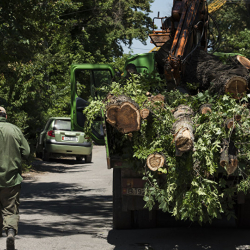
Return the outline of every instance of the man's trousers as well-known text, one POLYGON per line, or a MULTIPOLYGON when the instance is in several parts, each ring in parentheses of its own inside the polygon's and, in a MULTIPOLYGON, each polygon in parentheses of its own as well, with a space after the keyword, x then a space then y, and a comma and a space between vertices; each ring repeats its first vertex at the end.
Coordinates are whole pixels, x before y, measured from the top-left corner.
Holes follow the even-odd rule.
POLYGON ((21 187, 21 184, 11 187, 4 188, 0 188, 0 206, 1 212, 3 219, 3 229, 6 231, 11 228, 15 230, 17 235, 18 230, 19 214, 19 203, 20 205, 19 199, 21 187))

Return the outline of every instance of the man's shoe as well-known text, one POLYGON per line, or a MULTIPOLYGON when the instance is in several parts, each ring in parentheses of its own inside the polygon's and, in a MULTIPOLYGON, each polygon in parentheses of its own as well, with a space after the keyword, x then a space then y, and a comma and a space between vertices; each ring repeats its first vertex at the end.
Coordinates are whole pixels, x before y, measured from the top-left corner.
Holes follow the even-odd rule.
POLYGON ((6 250, 15 250, 15 230, 13 229, 8 229, 7 233, 6 246, 6 250))

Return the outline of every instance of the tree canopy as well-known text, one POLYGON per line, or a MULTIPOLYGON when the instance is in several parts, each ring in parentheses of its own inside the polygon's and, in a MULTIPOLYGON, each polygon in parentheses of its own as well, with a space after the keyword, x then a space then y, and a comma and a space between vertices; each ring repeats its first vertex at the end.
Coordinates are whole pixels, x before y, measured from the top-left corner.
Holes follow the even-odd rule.
POLYGON ((22 128, 31 141, 35 138, 37 131, 41 129, 48 117, 53 116, 69 115, 70 107, 70 79, 69 68, 72 63, 114 63, 117 57, 119 62, 123 53, 122 44, 131 45, 133 39, 138 39, 143 42, 147 40, 148 32, 152 25, 151 19, 148 15, 150 11, 150 4, 154 0, 97 0, 93 1, 87 0, 76 1, 72 0, 45 1, 29 0, 22 1, 12 0, 2 0, 0 4, 0 64, 1 68, 0 75, 0 104, 7 109, 9 120, 22 128))
MULTIPOLYGON (((215 17, 218 28, 221 33, 221 39, 219 47, 218 46, 217 51, 223 52, 234 53, 239 53, 249 58, 250 58, 250 47, 249 49, 250 38, 249 34, 250 30, 250 21, 249 17, 250 11, 250 4, 246 1, 242 0, 238 1, 227 2, 218 10, 211 15, 215 17)), ((214 33, 217 37, 219 35, 214 29, 214 33)), ((215 27, 214 23, 211 24, 215 27)))

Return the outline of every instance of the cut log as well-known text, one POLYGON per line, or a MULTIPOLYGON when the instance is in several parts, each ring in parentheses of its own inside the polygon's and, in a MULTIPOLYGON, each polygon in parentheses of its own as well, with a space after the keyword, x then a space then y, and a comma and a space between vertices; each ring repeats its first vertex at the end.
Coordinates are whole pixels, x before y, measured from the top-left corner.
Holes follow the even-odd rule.
POLYGON ((144 120, 149 118, 151 114, 150 110, 146 108, 140 110, 140 115, 143 120, 144 118, 144 120))
POLYGON ((230 143, 226 140, 224 140, 223 145, 223 147, 220 158, 220 165, 227 171, 228 175, 234 173, 238 166, 237 153, 237 149, 232 141, 230 143))
POLYGON ((226 169, 228 174, 229 175, 234 173, 238 166, 238 160, 236 155, 229 155, 229 164, 226 169))
POLYGON ((228 150, 228 146, 224 146, 226 147, 222 150, 220 157, 220 164, 223 168, 227 168, 229 164, 229 159, 228 150))
POLYGON ((247 81, 243 77, 237 76, 233 76, 225 77, 225 76, 220 78, 217 80, 222 80, 222 84, 221 82, 222 88, 224 84, 225 92, 225 93, 229 93, 235 99, 239 99, 243 97, 247 90, 247 81))
POLYGON ((237 59, 241 64, 242 65, 249 70, 250 70, 250 59, 249 61, 246 57, 238 55, 236 58, 237 58, 237 59))
POLYGON ((191 118, 186 116, 187 117, 183 116, 173 124, 174 138, 176 150, 176 156, 180 156, 185 152, 189 151, 189 150, 193 149, 194 139, 193 131, 192 122, 191 118))
POLYGON ((232 128, 232 126, 234 130, 236 126, 235 122, 237 122, 232 118, 228 118, 230 119, 226 119, 225 123, 225 127, 228 129, 232 128))
POLYGON ((173 129, 174 138, 176 151, 176 156, 182 156, 183 153, 193 149, 194 139, 192 123, 191 116, 193 115, 193 111, 189 106, 183 105, 179 105, 175 110, 174 114, 173 114, 176 120, 177 120, 173 125, 172 129, 173 129))
POLYGON ((158 170, 158 169, 163 167, 165 164, 166 160, 165 156, 161 155, 161 154, 156 153, 154 154, 150 154, 147 158, 147 165, 150 170, 154 171, 158 170))
POLYGON ((141 119, 140 117, 139 106, 133 101, 128 97, 122 95, 122 96, 115 97, 115 96, 110 99, 110 101, 106 107, 106 117, 107 117, 106 121, 114 127, 120 132, 124 134, 127 133, 136 131, 140 130, 140 125, 141 119))
POLYGON ((209 111, 211 114, 212 110, 212 105, 210 104, 204 104, 200 106, 199 113, 202 114, 207 114, 209 111))
POLYGON ((175 119, 179 119, 179 118, 188 116, 189 117, 193 116, 193 111, 189 106, 185 105, 180 105, 175 109, 174 113, 174 117, 175 119))
POLYGON ((212 94, 222 94, 229 93, 233 98, 238 99, 242 97, 247 90, 247 82, 249 79, 248 69, 240 63, 237 59, 233 57, 228 59, 227 64, 221 63, 220 57, 209 54, 201 50, 197 49, 188 60, 188 61, 183 79, 188 83, 196 83, 200 85, 200 89, 204 90, 209 89, 212 94))

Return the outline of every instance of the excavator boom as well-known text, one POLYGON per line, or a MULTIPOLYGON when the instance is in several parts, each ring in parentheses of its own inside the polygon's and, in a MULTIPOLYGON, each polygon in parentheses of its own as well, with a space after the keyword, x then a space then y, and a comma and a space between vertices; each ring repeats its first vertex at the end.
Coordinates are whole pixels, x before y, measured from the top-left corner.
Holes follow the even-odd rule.
POLYGON ((159 67, 163 70, 167 80, 173 80, 177 86, 180 81, 181 75, 185 69, 184 64, 185 60, 189 55, 197 46, 201 46, 206 52, 207 48, 207 37, 208 15, 208 8, 205 0, 174 0, 173 3, 172 13, 171 17, 159 18, 163 20, 162 31, 155 31, 150 36, 152 42, 157 46, 161 46, 161 47, 156 54, 156 60, 159 67))

